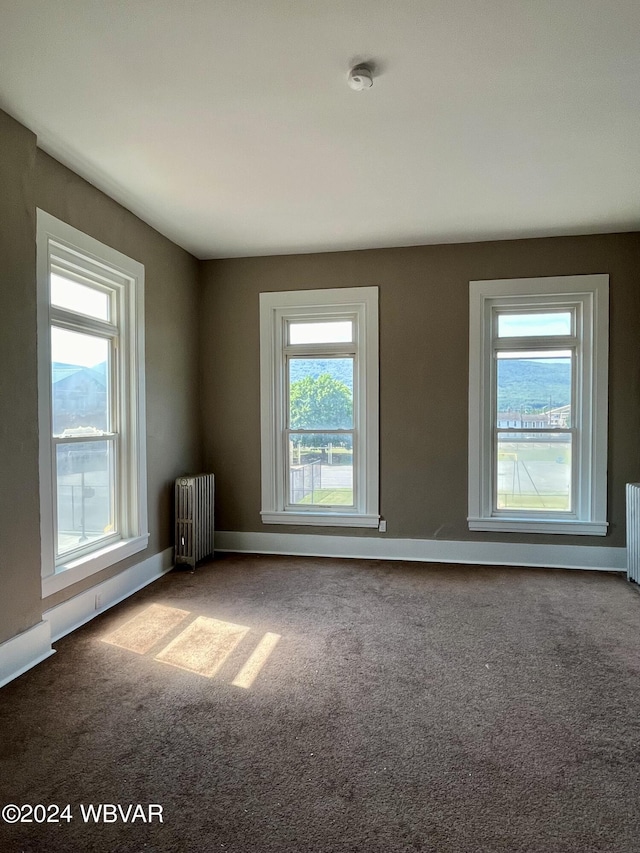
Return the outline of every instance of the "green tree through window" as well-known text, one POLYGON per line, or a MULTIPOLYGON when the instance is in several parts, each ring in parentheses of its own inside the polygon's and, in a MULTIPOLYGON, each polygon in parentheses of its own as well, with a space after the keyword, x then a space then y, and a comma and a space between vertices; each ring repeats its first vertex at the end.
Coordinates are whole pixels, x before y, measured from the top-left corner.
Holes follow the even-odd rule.
MULTIPOLYGON (((353 399, 352 392, 346 384, 333 378, 326 372, 315 378, 308 376, 293 382, 290 387, 290 429, 351 429, 353 425, 353 399)), ((304 444, 308 444, 314 436, 305 436, 304 444)))

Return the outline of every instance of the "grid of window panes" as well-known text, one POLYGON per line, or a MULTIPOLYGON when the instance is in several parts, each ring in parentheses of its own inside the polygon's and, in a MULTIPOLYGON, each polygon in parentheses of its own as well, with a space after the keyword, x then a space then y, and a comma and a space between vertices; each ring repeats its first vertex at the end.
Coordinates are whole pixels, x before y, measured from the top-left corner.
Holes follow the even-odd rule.
POLYGON ((493 471, 494 513, 573 512, 573 454, 575 431, 573 420, 576 346, 574 309, 539 311, 498 311, 494 328, 494 452, 493 471))
POLYGON ((354 410, 354 378, 355 356, 352 319, 316 320, 312 322, 289 321, 287 325, 286 357, 287 419, 286 439, 287 447, 287 504, 299 509, 312 508, 354 508, 354 447, 355 433, 354 410))
POLYGON ((102 283, 81 280, 63 268, 55 268, 50 276, 52 440, 53 444, 53 472, 55 484, 55 536, 56 558, 66 560, 118 535, 117 508, 117 449, 114 344, 118 331, 115 321, 116 303, 112 291, 102 283))

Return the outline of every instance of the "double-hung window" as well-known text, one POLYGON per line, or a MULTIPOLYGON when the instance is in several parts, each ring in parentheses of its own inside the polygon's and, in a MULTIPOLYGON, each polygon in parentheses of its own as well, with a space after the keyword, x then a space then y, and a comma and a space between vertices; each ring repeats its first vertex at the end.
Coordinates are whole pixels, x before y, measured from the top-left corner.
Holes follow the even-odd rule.
POLYGON ((374 287, 267 293, 260 295, 261 327, 262 521, 268 523, 377 527, 379 522, 378 505, 378 289, 374 287))
POLYGON ((606 535, 608 315, 608 275, 588 275, 545 278, 470 282, 469 491, 469 529, 476 530, 565 533, 592 535, 606 535))
POLYGON ((144 405, 143 266, 45 213, 38 210, 39 370, 42 552, 43 562, 43 589, 46 595, 147 547, 147 531, 144 405))

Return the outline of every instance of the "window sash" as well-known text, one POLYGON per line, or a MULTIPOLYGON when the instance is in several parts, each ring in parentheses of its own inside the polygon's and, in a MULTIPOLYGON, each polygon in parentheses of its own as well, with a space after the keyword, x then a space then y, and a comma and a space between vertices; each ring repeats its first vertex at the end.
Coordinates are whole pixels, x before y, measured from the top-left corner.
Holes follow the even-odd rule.
MULTIPOLYGON (((497 421, 498 414, 502 411, 499 406, 498 391, 498 365, 508 363, 510 359, 499 359, 499 352, 514 352, 514 360, 523 359, 530 361, 541 360, 546 360, 550 361, 554 358, 570 359, 570 396, 569 403, 572 425, 580 424, 582 412, 579 403, 579 390, 584 382, 583 371, 584 365, 579 342, 570 347, 547 347, 539 352, 556 352, 556 356, 549 356, 544 359, 535 355, 536 350, 531 350, 527 347, 518 348, 499 349, 494 346, 488 371, 490 375, 488 384, 491 389, 491 408, 492 414, 491 429, 498 428, 497 421)), ((526 412, 521 408, 521 414, 529 414, 534 419, 545 412, 526 412)), ((550 405, 549 412, 563 407, 550 405)), ((535 428, 520 427, 526 431, 531 431, 535 428)), ((555 427, 554 429, 566 429, 566 427, 555 427)))
MULTIPOLYGON (((284 430, 292 429, 299 430, 291 427, 291 362, 295 360, 314 359, 328 360, 333 359, 352 359, 352 426, 344 429, 357 430, 360 422, 358 400, 358 391, 360 367, 357 350, 346 353, 329 353, 322 351, 310 353, 297 350, 294 356, 286 351, 283 356, 284 384, 285 391, 284 400, 285 409, 283 422, 284 430)), ((321 433, 339 431, 339 429, 332 427, 326 428, 320 426, 313 428, 309 428, 308 432, 321 433)))
POLYGON ((50 300, 50 310, 52 314, 57 311, 67 312, 84 320, 118 324, 115 319, 117 311, 117 287, 112 282, 98 281, 93 277, 86 274, 82 274, 75 269, 52 261, 49 268, 49 276, 54 275, 82 286, 98 293, 106 297, 107 305, 107 317, 103 318, 61 305, 50 300))
MULTIPOLYGON (((122 538, 120 511, 120 490, 118 486, 119 436, 112 434, 100 436, 84 437, 71 437, 67 440, 54 438, 54 447, 52 458, 54 488, 53 492, 54 512, 54 544, 56 565, 76 559, 96 549, 117 541, 122 538), (84 545, 80 539, 77 547, 60 550, 59 514, 61 495, 61 485, 70 485, 81 489, 81 505, 80 514, 82 523, 85 511, 84 503, 85 497, 84 491, 86 487, 95 490, 97 484, 86 484, 84 477, 81 475, 80 483, 68 484, 60 484, 57 471, 57 448, 69 444, 82 444, 90 443, 105 442, 109 444, 111 449, 108 456, 109 519, 112 519, 113 531, 94 537, 84 545)), ((73 490, 71 496, 71 506, 72 522, 75 518, 73 490)), ((86 535, 82 528, 82 535, 86 535)))
POLYGON ((285 345, 290 347, 319 345, 324 346, 334 343, 345 345, 353 344, 354 338, 354 317, 341 317, 337 318, 333 317, 294 319, 289 318, 286 322, 285 345), (291 340, 292 336, 293 327, 317 327, 322 325, 345 326, 350 326, 350 336, 342 340, 329 341, 331 340, 302 341, 294 342, 291 340))
MULTIPOLYGON (((518 517, 523 519, 543 517, 577 519, 576 500, 580 493, 581 468, 575 454, 580 414, 576 406, 577 398, 576 388, 581 384, 580 377, 576 375, 579 361, 580 342, 572 335, 562 336, 523 336, 519 338, 492 338, 492 356, 489 368, 491 375, 490 383, 492 390, 492 421, 491 428, 493 436, 491 451, 490 485, 491 499, 491 516, 496 518, 507 517, 518 517), (500 353, 514 353, 516 358, 525 358, 524 354, 534 353, 529 360, 535 360, 535 352, 556 353, 558 358, 570 358, 570 397, 571 427, 499 427, 497 423, 499 410, 498 399, 498 364, 509 361, 498 357, 500 353), (543 509, 506 507, 498 507, 499 483, 499 447, 500 435, 549 435, 555 441, 561 433, 570 436, 570 448, 569 505, 567 509, 556 508, 547 512, 543 509)), ((497 335, 497 317, 503 312, 496 306, 493 310, 492 325, 497 335)), ((571 311, 574 326, 577 308, 572 306, 571 311)), ((535 422, 537 413, 531 413, 531 420, 535 422)), ((542 306, 538 313, 548 313, 542 306)))
MULTIPOLYGON (((120 432, 121 412, 123 407, 122 394, 122 385, 120 367, 118 361, 118 330, 116 329, 113 334, 106 335, 97 333, 94 329, 84 327, 78 324, 71 325, 62 325, 57 321, 51 322, 50 329, 57 328, 75 332, 107 341, 109 345, 108 367, 106 375, 109 396, 108 405, 109 422, 106 432, 120 432)), ((53 399, 51 399, 51 433, 53 438, 58 437, 53 428, 53 418, 54 412, 53 399)), ((49 392, 53 395, 53 381, 49 392)))
POLYGON ((358 481, 356 465, 358 440, 356 430, 313 430, 285 429, 284 434, 285 451, 284 456, 286 461, 285 482, 285 511, 300 512, 329 511, 337 511, 344 512, 355 511, 358 505, 358 481), (351 504, 310 503, 306 505, 293 502, 291 492, 291 484, 289 450, 292 437, 298 435, 314 435, 331 436, 335 435, 338 439, 345 436, 351 436, 352 474, 352 482, 351 486, 352 498, 351 504))
POLYGON ((497 518, 504 517, 514 517, 529 518, 533 515, 536 519, 543 516, 572 518, 576 517, 575 506, 576 490, 578 486, 576 465, 574 460, 577 434, 576 428, 555 429, 535 429, 495 428, 492 446, 492 516, 497 518), (543 509, 520 509, 513 507, 498 508, 499 484, 499 447, 501 434, 510 436, 515 434, 540 436, 541 443, 547 435, 553 444, 558 441, 559 436, 567 436, 570 448, 569 505, 567 509, 554 509, 547 512, 543 509))
POLYGON ((577 321, 577 305, 530 306, 526 307, 515 306, 507 307, 501 305, 494 310, 493 327, 493 334, 495 341, 506 342, 512 341, 516 343, 525 338, 535 339, 536 338, 549 340, 553 338, 562 339, 576 337, 577 321), (500 335, 499 330, 500 318, 527 315, 560 315, 569 313, 571 331, 565 335, 548 335, 544 334, 538 335, 500 335))

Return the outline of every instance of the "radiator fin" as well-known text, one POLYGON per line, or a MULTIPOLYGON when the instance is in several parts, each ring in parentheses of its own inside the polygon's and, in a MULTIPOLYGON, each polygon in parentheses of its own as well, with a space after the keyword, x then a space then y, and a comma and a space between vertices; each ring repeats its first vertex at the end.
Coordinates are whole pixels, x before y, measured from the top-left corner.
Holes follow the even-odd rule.
POLYGON ((626 519, 627 541, 627 576, 629 580, 640 583, 640 483, 626 484, 626 519))
POLYGON ((187 564, 193 567, 200 561, 214 554, 214 474, 201 474, 200 475, 180 477, 175 482, 175 564, 187 564))

